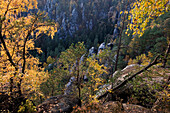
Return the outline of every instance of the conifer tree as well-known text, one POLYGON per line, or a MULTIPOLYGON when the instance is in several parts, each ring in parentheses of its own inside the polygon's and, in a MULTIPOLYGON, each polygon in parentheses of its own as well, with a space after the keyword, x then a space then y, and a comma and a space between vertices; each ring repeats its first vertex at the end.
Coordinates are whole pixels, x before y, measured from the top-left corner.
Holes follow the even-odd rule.
POLYGON ((76 83, 78 90, 78 95, 80 99, 81 95, 81 84, 83 77, 82 72, 83 61, 81 61, 81 57, 86 53, 86 50, 83 42, 81 43, 82 42, 78 42, 78 43, 74 45, 73 43, 66 51, 62 52, 60 56, 59 61, 60 64, 62 69, 66 71, 67 75, 67 76, 71 76, 70 75, 75 77, 76 79, 76 83))

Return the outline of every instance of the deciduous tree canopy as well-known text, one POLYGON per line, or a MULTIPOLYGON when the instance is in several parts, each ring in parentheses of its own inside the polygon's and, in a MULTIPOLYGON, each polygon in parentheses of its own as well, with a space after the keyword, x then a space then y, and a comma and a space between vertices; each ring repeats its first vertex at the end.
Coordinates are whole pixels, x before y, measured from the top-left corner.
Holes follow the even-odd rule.
POLYGON ((34 45, 34 39, 39 38, 40 34, 45 33, 52 37, 54 36, 54 34, 57 30, 56 24, 54 22, 48 21, 47 20, 47 15, 44 13, 38 11, 37 6, 37 1, 35 0, 1 0, 0 3, 0 37, 1 43, 0 50, 0 82, 2 83, 2 87, 1 85, 3 91, 8 92, 12 95, 13 95, 14 90, 18 92, 21 95, 25 90, 27 94, 34 91, 35 93, 38 89, 40 84, 45 80, 47 76, 43 70, 43 68, 38 67, 39 61, 39 59, 35 58, 28 52, 32 50, 36 50, 40 53, 42 52, 40 48, 35 48, 34 45), (8 85, 9 89, 3 89, 4 85, 9 83, 11 85, 8 85), (14 86, 18 88, 14 89, 14 86))
POLYGON ((137 34, 141 36, 142 36, 150 20, 153 20, 160 16, 166 12, 169 11, 169 0, 138 0, 133 4, 131 6, 132 9, 130 11, 129 20, 133 21, 129 24, 129 29, 128 28, 127 31, 130 29, 131 30, 133 30, 133 34, 137 34))

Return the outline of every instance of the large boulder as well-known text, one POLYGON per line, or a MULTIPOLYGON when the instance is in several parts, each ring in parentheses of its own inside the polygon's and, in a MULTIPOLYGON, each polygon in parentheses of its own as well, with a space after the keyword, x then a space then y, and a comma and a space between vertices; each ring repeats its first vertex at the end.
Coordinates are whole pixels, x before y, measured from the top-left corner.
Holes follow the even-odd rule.
MULTIPOLYGON (((154 69, 148 71, 152 73, 151 75, 153 76, 149 77, 146 76, 150 76, 145 72, 143 72, 137 75, 140 78, 133 79, 133 82, 129 82, 120 88, 114 91, 113 95, 110 94, 106 96, 102 96, 108 91, 112 88, 111 84, 106 84, 102 86, 99 87, 100 90, 96 93, 96 98, 99 98, 100 96, 101 102, 103 97, 107 97, 103 99, 105 100, 103 101, 108 101, 112 100, 114 101, 118 99, 116 98, 119 98, 123 100, 124 103, 129 102, 129 99, 131 99, 130 102, 134 104, 134 103, 146 107, 152 107, 157 98, 157 96, 155 96, 156 93, 162 91, 162 87, 165 82, 168 79, 165 77, 163 77, 163 74, 166 75, 170 74, 168 73, 162 73, 163 69, 156 66, 155 65, 154 69), (156 89, 155 86, 158 86, 156 89), (135 98, 131 98, 135 96, 135 98), (148 99, 150 100, 152 101, 148 101, 148 99), (158 75, 159 72, 159 77, 158 75), (156 76, 155 74, 156 72, 156 76), (160 76, 161 74, 162 76, 160 76), (152 87, 153 85, 153 89, 152 87)), ((137 64, 132 64, 130 65, 129 65, 120 71, 116 71, 113 75, 113 82, 114 80, 113 87, 114 87, 120 84, 126 79, 130 76, 131 76, 135 73, 144 68, 145 67, 137 64)))
MULTIPOLYGON (((112 78, 116 78, 115 83, 115 84, 119 83, 125 79, 129 74, 131 72, 133 72, 140 69, 140 65, 136 64, 132 64, 125 67, 125 68, 120 71, 115 71, 112 76, 112 78)), ((104 85, 99 87, 100 90, 97 92, 96 97, 96 98, 100 96, 104 93, 109 90, 111 90, 111 84, 106 84, 104 85)), ((129 86, 128 90, 130 88, 129 86)))
POLYGON ((114 77, 118 74, 121 75, 117 78, 117 82, 118 80, 122 81, 130 74, 139 70, 140 70, 140 66, 141 68, 142 66, 138 64, 130 64, 132 65, 127 65, 125 68, 120 71, 121 72, 115 71, 112 76, 113 77, 114 77))

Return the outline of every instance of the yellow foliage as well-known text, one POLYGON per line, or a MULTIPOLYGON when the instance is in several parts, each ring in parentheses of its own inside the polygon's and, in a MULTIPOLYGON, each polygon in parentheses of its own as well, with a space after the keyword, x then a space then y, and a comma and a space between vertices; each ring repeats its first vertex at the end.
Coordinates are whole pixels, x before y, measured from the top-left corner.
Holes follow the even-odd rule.
MULTIPOLYGON (((93 90, 94 92, 99 90, 99 89, 98 87, 103 84, 103 80, 104 81, 101 76, 103 75, 101 74, 105 74, 103 73, 107 74, 106 67, 102 65, 99 65, 98 61, 97 60, 90 57, 91 58, 87 58, 88 63, 89 61, 88 73, 91 79, 91 85, 90 89, 91 91, 93 90)), ((98 102, 97 98, 96 100, 96 95, 94 95, 93 96, 93 92, 91 92, 92 94, 89 95, 90 101, 91 102, 98 102)))
POLYGON ((153 56, 154 55, 150 52, 149 51, 147 56, 144 54, 139 55, 141 56, 136 56, 136 58, 132 60, 133 59, 129 59, 128 64, 128 65, 133 64, 139 64, 144 66, 148 65, 151 61, 151 59, 153 56))
POLYGON ((50 56, 47 58, 47 64, 50 64, 55 62, 55 59, 50 56))
POLYGON ((132 23, 128 25, 129 29, 132 30, 133 28, 133 35, 138 34, 136 35, 142 36, 144 32, 146 29, 146 27, 148 23, 151 19, 155 19, 160 16, 166 12, 170 11, 169 10, 169 0, 138 0, 130 6, 132 7, 132 8, 129 13, 130 13, 131 17, 127 18, 130 20, 132 17, 132 23), (138 29, 139 28, 141 29, 138 29))
MULTIPOLYGON (((34 43, 34 39, 38 37, 41 33, 47 33, 47 35, 51 35, 52 38, 57 30, 57 24, 53 22, 42 21, 47 15, 47 14, 39 12, 35 14, 27 14, 27 16, 23 17, 24 16, 19 16, 17 15, 21 15, 22 12, 27 12, 31 9, 37 9, 37 0, 0 0, 0 40, 5 42, 1 43, 0 50, 0 81, 2 84, 6 84, 10 82, 10 78, 13 78, 13 82, 16 87, 19 82, 21 78, 22 80, 21 85, 21 89, 22 93, 25 93, 30 94, 28 93, 34 92, 34 94, 38 94, 39 88, 41 83, 45 81, 48 78, 47 73, 45 73, 43 68, 38 67, 38 64, 40 64, 39 59, 35 58, 31 55, 29 53, 30 50, 37 50, 39 54, 40 53, 42 52, 40 48, 35 48, 34 43), (32 34, 33 39, 31 39, 30 40, 32 34)), ((4 89, 4 91, 9 92, 9 89, 4 89)))

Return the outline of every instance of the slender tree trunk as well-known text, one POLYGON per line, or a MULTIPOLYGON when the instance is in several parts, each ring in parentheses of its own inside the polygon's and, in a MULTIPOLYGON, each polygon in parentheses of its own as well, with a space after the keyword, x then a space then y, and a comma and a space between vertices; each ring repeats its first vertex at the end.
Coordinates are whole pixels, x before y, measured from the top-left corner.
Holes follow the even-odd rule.
POLYGON ((168 55, 170 50, 170 41, 166 50, 163 62, 163 66, 161 66, 165 68, 167 60, 168 55))
POLYGON ((10 92, 12 95, 13 85, 13 77, 11 77, 10 80, 10 92))
MULTIPOLYGON (((120 50, 121 45, 122 35, 124 27, 124 23, 126 15, 125 13, 123 19, 123 24, 119 35, 119 39, 117 53, 115 65, 114 70, 115 73, 117 71, 118 63, 120 50)), ((111 87, 113 88, 113 81, 111 87)), ((112 95, 112 100, 113 98, 113 93, 112 95)))
POLYGON ((117 52, 116 60, 115 64, 114 71, 117 71, 118 63, 120 50, 121 45, 122 35, 124 27, 124 23, 126 15, 127 14, 124 14, 123 23, 121 31, 119 37, 118 47, 117 52))
POLYGON ((54 96, 54 87, 52 87, 52 92, 51 96, 54 96))
MULTIPOLYGON (((78 57, 77 62, 77 66, 76 64, 77 68, 77 82, 78 94, 79 100, 81 96, 81 90, 80 81, 81 83, 80 78, 79 65, 79 63, 80 59, 78 57)), ((81 105, 80 106, 81 108, 81 105)))
POLYGON ((80 90, 80 81, 79 68, 79 61, 81 60, 77 59, 77 66, 76 64, 77 68, 77 87, 79 91, 78 90, 79 94, 78 92, 79 96, 78 94, 79 98, 81 97, 80 90))
MULTIPOLYGON (((16 69, 17 67, 15 63, 14 63, 8 49, 4 40, 4 38, 1 33, 0 31, 0 39, 3 46, 6 52, 7 57, 8 55, 8 60, 10 61, 11 65, 15 67, 16 69)), ((0 27, 0 29, 1 29, 1 28, 0 27)))
MULTIPOLYGON (((2 30, 1 32, 2 26, 0 26, 0 39, 3 46, 7 55, 8 59, 11 64, 11 65, 15 67, 15 71, 14 76, 15 76, 18 69, 15 63, 14 63, 10 53, 9 52, 9 51, 4 40, 4 37, 2 35, 2 30)), ((13 77, 11 77, 10 80, 10 92, 12 95, 13 85, 13 77)), ((0 23, 1 25, 1 21, 0 23)))
POLYGON ((31 26, 31 28, 28 32, 28 34, 27 34, 25 39, 24 40, 24 44, 22 56, 23 60, 22 70, 22 74, 20 78, 20 80, 18 84, 18 90, 20 97, 22 94, 21 89, 22 77, 23 77, 25 73, 26 59, 26 44, 28 39, 31 34, 31 32, 35 30, 37 28, 33 28, 33 26, 37 20, 38 19, 38 15, 33 22, 31 26))

